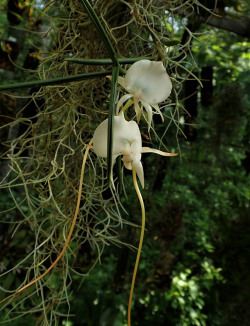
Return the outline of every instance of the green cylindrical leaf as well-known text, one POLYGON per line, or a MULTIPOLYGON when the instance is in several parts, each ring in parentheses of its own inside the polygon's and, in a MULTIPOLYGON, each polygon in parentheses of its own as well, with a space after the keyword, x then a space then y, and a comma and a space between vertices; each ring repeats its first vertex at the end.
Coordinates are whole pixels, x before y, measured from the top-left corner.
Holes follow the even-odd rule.
POLYGON ((119 193, 121 196, 123 189, 124 191, 123 176, 122 166, 121 162, 122 158, 120 155, 117 159, 117 163, 118 175, 118 186, 119 193))
POLYGON ((92 22, 95 26, 104 42, 109 53, 112 61, 114 65, 118 65, 117 57, 116 53, 108 36, 101 23, 99 19, 88 0, 81 0, 82 4, 87 12, 92 22))
POLYGON ((89 79, 100 78, 104 77, 111 74, 113 72, 109 71, 103 71, 101 72, 97 72, 91 73, 81 74, 70 76, 54 78, 50 79, 33 81, 20 83, 15 83, 7 85, 0 85, 0 91, 3 90, 17 89, 34 87, 35 86, 46 86, 60 84, 89 79))
MULTIPOLYGON (((66 58, 65 61, 68 61, 74 63, 88 65, 110 65, 112 64, 112 60, 110 59, 91 59, 73 58, 66 58)), ((120 65, 121 64, 131 64, 137 61, 142 60, 154 60, 157 58, 153 57, 135 57, 133 58, 119 58, 117 59, 120 65)))
POLYGON ((108 124, 108 129, 107 150, 107 175, 109 186, 110 184, 112 169, 112 164, 113 144, 113 127, 114 121, 115 105, 117 90, 117 83, 119 72, 119 68, 118 66, 114 66, 112 70, 111 90, 109 107, 108 124))

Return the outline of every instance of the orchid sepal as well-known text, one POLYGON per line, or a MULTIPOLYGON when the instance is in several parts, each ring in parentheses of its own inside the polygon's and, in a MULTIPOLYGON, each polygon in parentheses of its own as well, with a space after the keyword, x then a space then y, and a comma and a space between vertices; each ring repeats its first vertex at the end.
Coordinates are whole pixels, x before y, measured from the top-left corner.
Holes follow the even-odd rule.
POLYGON ((142 153, 153 153, 163 156, 176 156, 179 154, 177 153, 172 153, 160 151, 160 150, 148 147, 142 147, 142 153))

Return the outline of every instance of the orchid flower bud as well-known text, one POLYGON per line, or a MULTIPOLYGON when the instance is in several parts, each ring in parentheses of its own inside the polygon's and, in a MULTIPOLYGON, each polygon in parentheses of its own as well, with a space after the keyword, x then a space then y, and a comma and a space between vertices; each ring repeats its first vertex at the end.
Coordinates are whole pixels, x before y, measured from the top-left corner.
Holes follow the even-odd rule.
MULTIPOLYGON (((116 158, 120 155, 124 156, 122 159, 126 168, 132 170, 132 162, 134 167, 141 184, 144 188, 144 173, 141 161, 141 153, 151 152, 166 156, 174 156, 179 154, 168 153, 146 147, 142 147, 142 140, 140 131, 138 125, 135 121, 126 121, 123 112, 118 116, 114 116, 113 144, 113 148, 112 167, 115 162, 116 158)), ((106 158, 107 156, 107 149, 108 127, 108 119, 106 119, 98 126, 94 133, 93 140, 93 148, 95 152, 98 156, 106 158)))
POLYGON ((140 60, 134 63, 128 70, 125 76, 125 78, 121 77, 118 78, 118 82, 121 86, 127 90, 129 94, 122 96, 117 105, 117 112, 119 109, 129 98, 133 97, 134 104, 137 117, 137 119, 139 122, 142 109, 139 105, 139 101, 141 103, 142 107, 144 107, 148 115, 148 122, 149 130, 151 125, 152 119, 152 107, 159 113, 163 122, 164 119, 158 105, 161 102, 165 101, 170 95, 172 88, 172 84, 170 79, 161 61, 140 60))

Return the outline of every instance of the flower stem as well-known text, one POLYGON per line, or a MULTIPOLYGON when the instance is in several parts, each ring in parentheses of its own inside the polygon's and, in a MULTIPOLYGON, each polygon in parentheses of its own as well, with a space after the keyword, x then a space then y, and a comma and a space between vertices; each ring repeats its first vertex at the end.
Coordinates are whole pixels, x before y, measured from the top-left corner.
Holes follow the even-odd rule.
POLYGON ((133 273, 131 285, 129 300, 128 307, 128 326, 131 326, 131 310, 132 300, 134 288, 135 280, 137 272, 142 246, 144 236, 145 224, 145 208, 142 196, 137 182, 136 173, 135 169, 132 162, 132 167, 133 181, 136 192, 141 206, 142 219, 141 226, 141 231, 138 249, 136 260, 133 273))

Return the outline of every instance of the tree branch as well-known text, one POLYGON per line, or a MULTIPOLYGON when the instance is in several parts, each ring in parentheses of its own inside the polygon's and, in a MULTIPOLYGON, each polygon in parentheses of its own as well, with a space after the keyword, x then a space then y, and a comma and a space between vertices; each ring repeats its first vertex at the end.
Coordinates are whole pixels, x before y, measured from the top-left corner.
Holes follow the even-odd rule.
POLYGON ((224 16, 220 17, 211 15, 208 19, 203 19, 202 17, 202 22, 212 26, 232 32, 244 37, 250 38, 250 19, 246 17, 240 17, 234 18, 230 16, 224 16))

